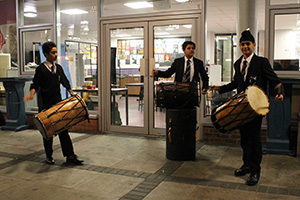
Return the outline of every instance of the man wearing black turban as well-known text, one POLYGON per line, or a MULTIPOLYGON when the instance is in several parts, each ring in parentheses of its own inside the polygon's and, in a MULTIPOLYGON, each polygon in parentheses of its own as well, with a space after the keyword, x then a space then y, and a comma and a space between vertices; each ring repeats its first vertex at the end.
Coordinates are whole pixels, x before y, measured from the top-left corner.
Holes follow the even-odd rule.
MULTIPOLYGON (((223 93, 237 89, 238 94, 239 93, 247 89, 246 88, 254 83, 266 92, 267 88, 267 82, 269 82, 270 88, 276 92, 275 100, 279 103, 282 102, 284 97, 282 84, 280 80, 274 72, 267 58, 258 56, 253 52, 256 45, 254 37, 249 30, 243 31, 239 43, 240 50, 243 54, 234 64, 235 74, 232 81, 228 84, 223 86, 212 86, 209 90, 216 90, 220 93, 223 93)), ((249 173, 251 173, 246 182, 247 185, 255 185, 259 182, 261 168, 260 165, 262 158, 262 147, 260 133, 262 121, 262 117, 260 116, 240 127, 241 142, 241 146, 243 150, 243 163, 242 167, 234 171, 235 176, 243 176, 249 173)))

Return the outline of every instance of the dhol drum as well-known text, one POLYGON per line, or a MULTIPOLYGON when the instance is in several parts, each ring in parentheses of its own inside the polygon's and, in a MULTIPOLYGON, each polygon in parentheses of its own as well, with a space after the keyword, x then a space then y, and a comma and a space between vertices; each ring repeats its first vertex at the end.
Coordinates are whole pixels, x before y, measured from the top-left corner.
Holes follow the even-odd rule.
POLYGON ((83 121, 88 118, 88 112, 86 104, 80 96, 76 94, 56 104, 50 108, 42 111, 35 116, 34 121, 38 129, 44 138, 48 139, 77 124, 83 121))
POLYGON ((179 83, 175 82, 173 83, 161 83, 157 85, 156 86, 156 106, 159 107, 170 109, 181 108, 191 108, 199 105, 198 96, 198 92, 197 87, 195 83, 179 83))
POLYGON ((253 85, 255 86, 250 86, 243 92, 234 96, 229 100, 223 104, 215 108, 212 112, 211 119, 215 128, 219 131, 223 133, 231 131, 249 122, 260 115, 265 116, 269 111, 269 100, 263 90, 257 86, 253 85))

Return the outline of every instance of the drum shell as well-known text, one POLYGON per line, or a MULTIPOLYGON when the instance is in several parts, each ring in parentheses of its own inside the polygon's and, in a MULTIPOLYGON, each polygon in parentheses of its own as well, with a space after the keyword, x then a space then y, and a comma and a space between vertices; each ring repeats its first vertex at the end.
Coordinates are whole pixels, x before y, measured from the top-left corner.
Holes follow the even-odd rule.
POLYGON ((192 108, 195 106, 199 106, 198 93, 197 89, 196 84, 190 83, 179 83, 173 82, 175 83, 161 83, 156 86, 156 103, 157 107, 167 108, 167 109, 188 108, 192 108))
POLYGON ((88 118, 88 113, 86 105, 82 98, 78 95, 75 95, 62 101, 56 104, 50 108, 42 111, 35 116, 34 120, 37 127, 45 139, 48 139, 73 126, 83 121, 88 118))
MULTIPOLYGON (((244 92, 235 96, 220 106, 216 108, 212 111, 211 119, 216 129, 223 133, 228 132, 237 128, 251 121, 260 115, 251 107, 251 106, 248 100, 248 98, 246 92, 244 92)), ((260 93, 264 94, 265 95, 265 99, 268 101, 267 97, 264 93, 262 89, 261 89, 257 86, 250 86, 247 88, 251 87, 260 91, 260 93)))

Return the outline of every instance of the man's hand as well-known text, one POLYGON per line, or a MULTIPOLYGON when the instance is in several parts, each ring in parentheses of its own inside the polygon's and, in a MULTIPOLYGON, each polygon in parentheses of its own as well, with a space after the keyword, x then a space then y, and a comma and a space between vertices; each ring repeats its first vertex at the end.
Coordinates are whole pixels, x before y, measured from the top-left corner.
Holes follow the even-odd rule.
POLYGON ((207 94, 207 89, 202 89, 202 94, 204 94, 202 95, 207 94))
POLYGON ((25 99, 23 99, 24 101, 25 102, 29 100, 32 100, 34 96, 30 95, 27 96, 23 98, 25 99))
POLYGON ((279 103, 283 102, 284 98, 285 97, 281 94, 277 94, 275 97, 276 102, 279 103))
POLYGON ((208 89, 211 90, 215 90, 219 92, 220 91, 220 87, 218 86, 212 86, 208 89))
POLYGON ((155 77, 158 73, 158 70, 154 70, 153 68, 151 77, 155 77))
POLYGON ((30 91, 30 95, 27 96, 23 98, 24 102, 29 101, 27 100, 32 100, 33 99, 36 92, 35 89, 31 89, 30 91))
POLYGON ((72 89, 68 90, 69 92, 72 96, 75 95, 72 89))

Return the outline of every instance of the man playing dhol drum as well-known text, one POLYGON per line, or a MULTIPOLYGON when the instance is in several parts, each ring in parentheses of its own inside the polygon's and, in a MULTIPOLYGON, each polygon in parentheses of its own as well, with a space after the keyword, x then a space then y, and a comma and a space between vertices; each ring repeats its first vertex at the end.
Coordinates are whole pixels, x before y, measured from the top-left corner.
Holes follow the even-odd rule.
MULTIPOLYGON (((46 61, 39 65, 36 69, 34 77, 33 82, 30 87, 30 95, 25 97, 24 96, 24 101, 32 100, 36 92, 39 91, 39 103, 38 101, 39 113, 43 110, 51 107, 62 100, 61 98, 60 83, 73 95, 74 95, 69 82, 61 66, 55 62, 57 59, 57 50, 55 42, 47 42, 42 45, 43 53, 46 57, 46 61)), ((73 145, 67 129, 59 134, 59 137, 63 154, 68 164, 81 165, 83 161, 78 159, 74 152, 73 145)), ((46 156, 46 163, 51 164, 55 164, 52 156, 53 152, 53 138, 47 139, 43 138, 43 140, 46 156)))
POLYGON ((175 81, 178 82, 191 82, 193 81, 200 82, 200 76, 203 83, 202 95, 207 93, 208 85, 208 81, 209 79, 204 68, 203 63, 202 61, 194 57, 195 51, 196 46, 194 42, 190 41, 185 41, 182 45, 182 49, 185 55, 184 57, 178 58, 174 61, 169 69, 165 71, 153 70, 152 72, 152 76, 163 77, 167 78, 172 76, 175 72, 175 81))
MULTIPOLYGON (((267 58, 258 56, 253 52, 256 45, 255 40, 250 31, 247 30, 243 32, 239 42, 240 49, 243 54, 234 64, 235 74, 232 81, 228 84, 223 86, 212 86, 209 90, 215 90, 220 93, 224 93, 236 89, 238 93, 242 92, 250 85, 254 83, 266 92, 267 88, 267 82, 269 82, 270 88, 275 90, 277 94, 275 98, 278 103, 282 102, 284 98, 283 93, 283 87, 281 82, 273 70, 267 58)), ((257 184, 260 178, 260 173, 261 169, 260 165, 262 158, 262 147, 260 133, 262 121, 262 117, 260 116, 243 125, 239 128, 241 137, 241 146, 243 150, 243 164, 240 169, 234 171, 235 176, 242 176, 251 173, 245 184, 252 186, 257 184)))

